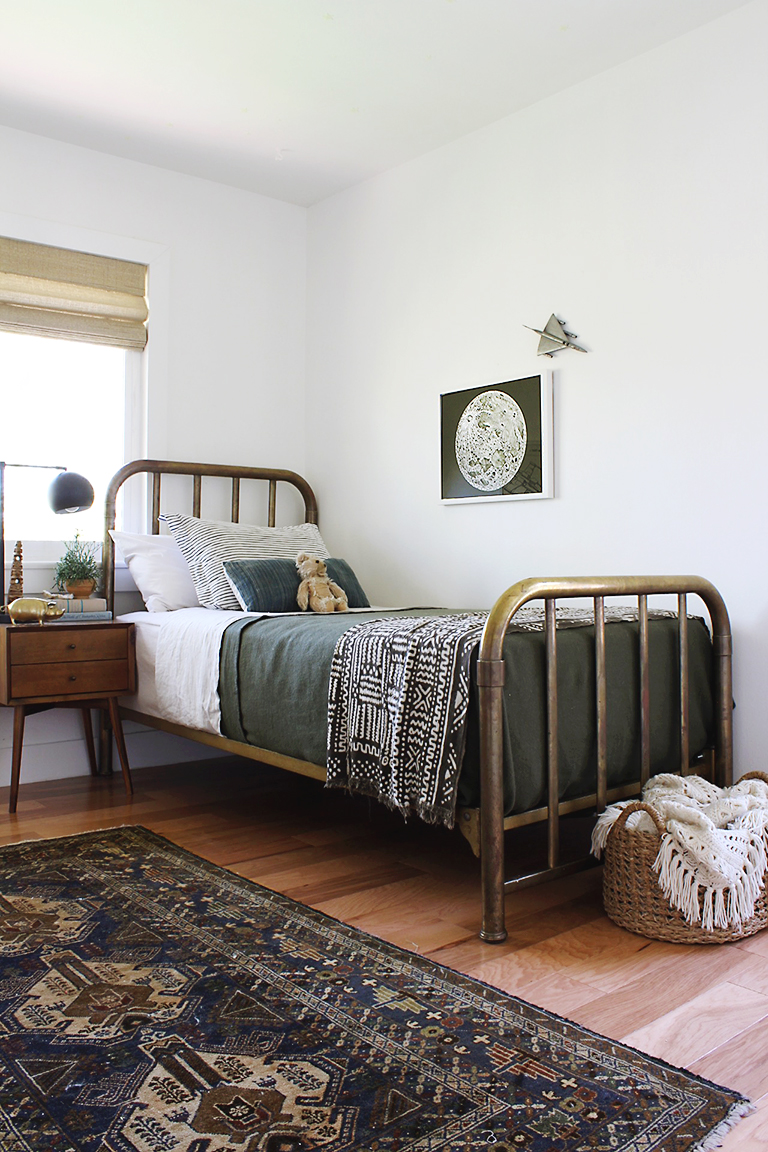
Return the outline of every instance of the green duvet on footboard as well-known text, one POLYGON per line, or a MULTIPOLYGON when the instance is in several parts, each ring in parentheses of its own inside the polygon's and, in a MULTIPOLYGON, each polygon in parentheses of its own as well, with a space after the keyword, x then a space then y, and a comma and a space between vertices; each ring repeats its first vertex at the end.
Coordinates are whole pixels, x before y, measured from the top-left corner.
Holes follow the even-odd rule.
MULTIPOLYGON (((442 614, 430 609, 342 614, 268 617, 234 622, 224 633, 221 654, 220 689, 223 734, 229 738, 320 765, 326 762, 328 680, 335 644, 345 629, 375 618, 442 614)), ((504 791, 506 816, 546 804, 546 734, 545 639, 543 631, 510 632, 505 639, 504 791)), ((558 692, 560 799, 567 799, 594 791, 596 775, 595 649, 593 626, 558 629, 558 692)), ((640 779, 640 748, 638 623, 618 620, 606 624, 608 788, 640 779)), ((650 620, 651 774, 678 771, 680 753, 678 625, 675 618, 658 618, 650 620)), ((712 651, 708 629, 702 620, 690 617, 688 631, 689 663, 689 734, 691 755, 697 755, 710 744, 713 726, 712 651)), ((473 692, 468 718, 466 748, 456 803, 474 808, 479 802, 479 743, 477 699, 473 692)))

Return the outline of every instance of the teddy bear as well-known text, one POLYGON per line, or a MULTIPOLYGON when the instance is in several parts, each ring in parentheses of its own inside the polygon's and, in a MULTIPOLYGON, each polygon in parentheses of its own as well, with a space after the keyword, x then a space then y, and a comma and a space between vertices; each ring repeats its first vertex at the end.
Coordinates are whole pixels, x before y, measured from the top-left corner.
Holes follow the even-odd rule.
POLYGON ((301 552, 297 557, 296 564, 301 580, 297 594, 297 602, 300 609, 305 612, 308 608, 317 613, 344 612, 348 610, 348 602, 346 594, 343 589, 328 577, 326 564, 317 556, 301 552))

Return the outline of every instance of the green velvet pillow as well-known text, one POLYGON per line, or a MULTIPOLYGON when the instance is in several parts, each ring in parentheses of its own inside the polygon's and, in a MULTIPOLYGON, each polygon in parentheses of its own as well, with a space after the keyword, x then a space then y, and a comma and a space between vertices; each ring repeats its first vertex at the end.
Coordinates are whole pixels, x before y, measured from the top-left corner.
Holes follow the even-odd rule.
MULTIPOLYGON (((298 611, 297 596, 300 580, 294 561, 276 558, 225 560, 224 567, 227 578, 238 601, 244 611, 277 613, 298 611)), ((368 608, 370 604, 352 569, 344 559, 330 558, 325 560, 329 578, 341 587, 346 594, 350 608, 368 608)))

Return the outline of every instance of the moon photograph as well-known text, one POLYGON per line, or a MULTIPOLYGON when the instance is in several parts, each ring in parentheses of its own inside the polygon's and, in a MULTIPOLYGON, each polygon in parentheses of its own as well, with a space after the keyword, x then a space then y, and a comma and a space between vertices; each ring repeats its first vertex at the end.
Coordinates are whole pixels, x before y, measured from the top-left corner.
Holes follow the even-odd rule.
POLYGON ((551 496, 551 376, 546 374, 443 394, 441 398, 441 497, 444 502, 470 502, 474 500, 539 498, 551 496))
POLYGON ((498 491, 513 478, 522 464, 527 444, 527 428, 522 411, 514 399, 495 389, 481 394, 468 404, 458 423, 455 442, 456 459, 462 474, 473 487, 486 493, 498 491))

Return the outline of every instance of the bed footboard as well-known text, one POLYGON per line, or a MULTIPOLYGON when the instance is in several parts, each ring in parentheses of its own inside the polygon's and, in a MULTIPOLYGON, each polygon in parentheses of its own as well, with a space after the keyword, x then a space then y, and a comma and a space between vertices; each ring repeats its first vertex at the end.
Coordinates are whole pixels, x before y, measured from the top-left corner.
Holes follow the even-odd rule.
POLYGON ((561 863, 559 839, 559 799, 556 600, 588 597, 594 603, 597 721, 597 777, 595 791, 597 812, 604 810, 609 799, 607 785, 607 757, 605 637, 605 598, 636 596, 639 626, 641 761, 641 786, 650 773, 650 738, 648 596, 673 594, 677 597, 680 685, 680 771, 686 771, 690 762, 688 710, 689 706, 687 595, 696 595, 705 603, 710 619, 714 657, 715 739, 715 781, 722 787, 733 782, 731 635, 729 617, 722 598, 711 582, 696 576, 653 576, 645 577, 587 577, 524 580, 510 587, 494 604, 483 633, 477 667, 480 726, 480 771, 481 777, 480 844, 482 896, 482 940, 499 943, 505 939, 504 900, 506 891, 574 870, 578 865, 561 863), (515 613, 532 599, 545 601, 547 716, 547 869, 505 880, 502 740, 504 675, 503 640, 515 613))

